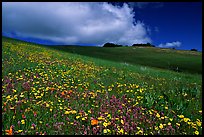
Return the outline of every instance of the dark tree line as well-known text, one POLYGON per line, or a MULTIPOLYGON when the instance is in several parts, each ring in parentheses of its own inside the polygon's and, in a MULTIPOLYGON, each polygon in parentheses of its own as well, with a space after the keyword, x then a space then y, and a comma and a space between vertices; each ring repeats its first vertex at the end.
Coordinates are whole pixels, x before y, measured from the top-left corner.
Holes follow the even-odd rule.
POLYGON ((122 47, 124 45, 120 45, 112 43, 105 43, 103 47, 122 47))
MULTIPOLYGON (((112 43, 105 43, 103 47, 122 47, 123 45, 116 44, 112 43)), ((137 46, 140 47, 138 46, 151 47, 155 47, 155 46, 149 43, 145 44, 134 44, 131 46, 137 46)))
POLYGON ((145 43, 147 44, 134 44, 131 46, 135 46, 142 47, 140 46, 145 47, 155 47, 155 46, 149 43, 145 43))

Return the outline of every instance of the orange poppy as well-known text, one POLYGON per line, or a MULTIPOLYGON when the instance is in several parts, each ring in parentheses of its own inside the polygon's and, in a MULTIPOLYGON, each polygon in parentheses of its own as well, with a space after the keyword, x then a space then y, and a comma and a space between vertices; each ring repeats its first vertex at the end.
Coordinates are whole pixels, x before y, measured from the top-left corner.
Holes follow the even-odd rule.
POLYGON ((50 88, 51 91, 54 91, 56 89, 54 88, 50 88))
POLYGON ((22 118, 25 119, 26 118, 24 114, 22 114, 22 118))
POLYGON ((70 90, 69 89, 68 94, 71 94, 72 92, 72 90, 70 90))
POLYGON ((64 91, 60 94, 64 96, 65 95, 64 91))
POLYGON ((13 135, 13 128, 12 130, 13 127, 11 125, 9 130, 5 130, 5 131, 7 134, 8 135, 13 135))
POLYGON ((92 120, 91 121, 91 125, 97 125, 98 124, 98 120, 94 119, 92 120))

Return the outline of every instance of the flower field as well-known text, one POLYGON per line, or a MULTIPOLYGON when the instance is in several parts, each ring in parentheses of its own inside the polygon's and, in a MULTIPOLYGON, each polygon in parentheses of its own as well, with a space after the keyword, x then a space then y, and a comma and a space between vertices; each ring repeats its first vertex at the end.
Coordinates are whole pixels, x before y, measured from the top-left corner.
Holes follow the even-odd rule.
POLYGON ((183 75, 172 72, 168 72, 169 74, 176 75, 182 79, 169 79, 166 77, 158 77, 151 75, 146 75, 126 69, 114 65, 110 66, 97 64, 98 59, 92 60, 82 56, 64 52, 33 44, 2 38, 2 134, 31 135, 121 135, 125 134, 130 135, 198 135, 202 134, 202 90, 201 85, 202 81, 201 76, 195 78, 189 74, 183 75), (192 80, 183 80, 189 77, 193 77, 192 80))

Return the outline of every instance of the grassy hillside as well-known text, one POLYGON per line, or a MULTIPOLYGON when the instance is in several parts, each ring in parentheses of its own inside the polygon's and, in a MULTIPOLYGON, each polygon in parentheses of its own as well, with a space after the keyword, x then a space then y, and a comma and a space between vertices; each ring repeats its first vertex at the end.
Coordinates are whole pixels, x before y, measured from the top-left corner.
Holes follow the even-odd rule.
POLYGON ((103 59, 120 62, 124 62, 135 65, 136 64, 153 67, 172 70, 175 71, 182 72, 195 73, 202 74, 202 54, 201 52, 189 51, 178 50, 168 49, 163 49, 150 47, 146 48, 140 47, 111 47, 107 48, 95 47, 88 47, 66 46, 51 46, 51 48, 77 54, 83 55, 91 57, 103 59))
MULTIPOLYGON (((202 134, 202 78, 201 74, 179 73, 165 69, 161 69, 130 63, 126 61, 118 62, 85 56, 63 51, 60 47, 57 49, 6 38, 2 38, 2 134, 46 134, 51 135, 66 134, 111 134, 152 135, 187 134, 191 135, 198 134, 202 134)), ((89 50, 94 47, 87 48, 85 47, 77 47, 76 51, 84 49, 89 50)), ((95 48, 94 52, 99 49, 106 50, 106 55, 109 48, 95 48)), ((114 53, 116 49, 110 49, 114 53)))

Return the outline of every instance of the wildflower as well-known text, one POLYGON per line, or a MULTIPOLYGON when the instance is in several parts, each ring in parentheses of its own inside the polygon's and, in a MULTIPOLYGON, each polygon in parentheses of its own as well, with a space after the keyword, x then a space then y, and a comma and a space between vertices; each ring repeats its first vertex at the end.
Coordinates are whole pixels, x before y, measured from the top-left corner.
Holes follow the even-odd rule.
POLYGON ((156 116, 157 117, 159 118, 160 116, 161 115, 157 113, 156 116))
POLYGON ((121 119, 121 124, 124 124, 124 120, 121 119))
POLYGON ((92 120, 91 121, 91 125, 97 125, 98 124, 98 120, 94 119, 92 120))
POLYGON ((104 129, 103 132, 104 133, 106 134, 108 132, 107 129, 104 129))
POLYGON ((155 129, 156 130, 160 129, 156 126, 155 129))
POLYGON ((143 131, 141 130, 140 130, 136 133, 139 134, 141 133, 142 135, 143 131))
POLYGON ((188 118, 184 118, 184 122, 187 122, 191 119, 188 118))
POLYGON ((82 120, 84 121, 85 119, 83 116, 82 120))
POLYGON ((186 122, 190 125, 193 123, 191 122, 186 122))
POLYGON ((65 111, 65 114, 69 114, 70 112, 69 111, 65 111))
POLYGON ((202 113, 202 110, 200 110, 199 113, 202 113))
POLYGON ((25 124, 25 120, 21 120, 21 123, 24 124, 25 124))
POLYGON ((51 106, 47 103, 46 102, 46 107, 47 107, 51 106))
POLYGON ((80 118, 80 116, 76 116, 76 119, 80 118))
POLYGON ((161 125, 160 123, 159 128, 162 129, 163 127, 162 123, 161 125))
POLYGON ((9 135, 13 135, 13 125, 12 127, 11 125, 9 130, 5 130, 6 134, 9 135))
POLYGON ((109 126, 108 125, 108 123, 104 122, 103 125, 105 127, 109 126))
POLYGON ((199 135, 199 132, 197 131, 193 132, 197 135, 199 135))
POLYGON ((119 132, 123 134, 124 132, 125 131, 121 128, 119 132))
POLYGON ((173 121, 173 118, 169 118, 170 121, 173 121))
POLYGON ((184 115, 178 115, 179 118, 184 118, 184 115))
POLYGON ((202 123, 198 118, 196 122, 198 126, 201 126, 201 122, 202 123))
POLYGON ((168 109, 167 105, 165 108, 166 109, 168 109))
POLYGON ((62 94, 60 95, 64 96, 65 95, 64 91, 60 93, 62 94))
POLYGON ((169 127, 171 124, 169 121, 168 123, 169 127))
POLYGON ((20 133, 24 130, 18 130, 18 133, 20 133))
POLYGON ((180 126, 180 124, 178 123, 175 124, 178 126, 180 126))
POLYGON ((101 120, 105 119, 101 116, 97 118, 99 119, 97 120, 101 120))

